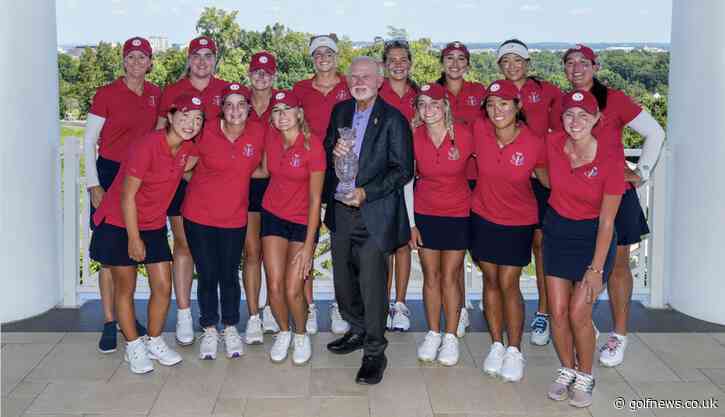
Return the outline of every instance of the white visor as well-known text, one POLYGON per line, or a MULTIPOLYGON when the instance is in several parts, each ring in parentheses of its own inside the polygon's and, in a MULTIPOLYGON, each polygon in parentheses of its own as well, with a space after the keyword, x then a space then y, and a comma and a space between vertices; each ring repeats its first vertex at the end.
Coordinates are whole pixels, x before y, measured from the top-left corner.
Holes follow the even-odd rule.
POLYGON ((520 44, 515 42, 509 42, 500 46, 497 52, 497 61, 499 61, 504 55, 509 54, 514 54, 519 56, 524 59, 529 59, 529 52, 527 48, 520 44))
POLYGON ((310 55, 313 55, 315 51, 320 47, 328 47, 336 53, 338 52, 338 48, 336 42, 331 38, 327 36, 320 36, 312 40, 309 47, 309 51, 310 55))

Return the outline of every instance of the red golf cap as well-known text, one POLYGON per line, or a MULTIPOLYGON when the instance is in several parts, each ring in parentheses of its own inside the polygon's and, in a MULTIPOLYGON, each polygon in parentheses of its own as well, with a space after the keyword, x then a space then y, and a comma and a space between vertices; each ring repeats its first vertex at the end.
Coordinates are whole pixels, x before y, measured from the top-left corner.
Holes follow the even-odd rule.
POLYGON ((418 96, 422 96, 424 95, 429 97, 434 100, 438 100, 442 99, 446 97, 446 89, 441 85, 437 83, 428 83, 421 86, 419 91, 418 96))
POLYGON ((576 44, 575 46, 567 50, 563 56, 564 63, 569 55, 570 54, 576 52, 580 52, 585 58, 589 60, 593 63, 597 63, 597 56, 594 51, 590 48, 582 44, 576 44))
POLYGON ((173 102, 171 107, 177 109, 178 111, 185 112, 195 110, 201 110, 203 113, 203 104, 201 98, 195 95, 192 95, 187 93, 183 93, 176 98, 173 102))
POLYGON ((590 92, 583 90, 576 90, 566 94, 563 98, 562 105, 562 113, 571 108, 578 107, 593 115, 598 113, 599 107, 596 99, 590 92))
POLYGON ((275 56, 271 53, 266 51, 262 51, 254 54, 251 58, 249 69, 250 72, 253 72, 259 69, 262 69, 269 74, 274 75, 276 72, 277 66, 277 62, 275 56))
POLYGON ((188 51, 188 55, 191 55, 201 49, 207 48, 211 50, 215 55, 217 52, 217 48, 215 43, 213 39, 207 36, 201 36, 192 40, 189 45, 188 51))
POLYGON ((270 104, 273 107, 279 104, 284 104, 290 107, 290 108, 295 107, 300 107, 301 103, 298 97, 290 90, 283 90, 278 92, 273 96, 270 104))
POLYGON ((152 55, 152 48, 149 41, 144 38, 140 37, 134 37, 129 39, 124 43, 123 48, 123 57, 125 58, 130 52, 135 51, 140 51, 149 57, 153 56, 152 55))
POLYGON ((448 54, 455 50, 461 51, 466 57, 466 59, 470 59, 470 54, 467 48, 463 43, 458 41, 454 41, 446 45, 446 46, 442 51, 441 56, 444 57, 448 54))
POLYGON ((499 97, 506 100, 511 100, 520 98, 519 90, 513 82, 509 80, 502 79, 495 81, 488 87, 487 92, 487 96, 494 96, 499 97))
POLYGON ((221 95, 222 99, 221 100, 223 103, 227 96, 235 94, 238 94, 243 96, 248 103, 251 97, 251 91, 247 87, 242 85, 238 83, 231 83, 225 87, 222 91, 221 95))

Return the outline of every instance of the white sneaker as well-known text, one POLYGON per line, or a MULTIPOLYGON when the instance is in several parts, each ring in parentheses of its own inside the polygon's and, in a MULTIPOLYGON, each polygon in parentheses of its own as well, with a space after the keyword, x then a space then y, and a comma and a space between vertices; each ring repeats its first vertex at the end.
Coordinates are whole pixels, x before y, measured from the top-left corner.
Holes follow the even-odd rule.
POLYGON ((509 382, 517 382, 521 380, 523 376, 525 361, 522 354, 519 349, 513 346, 508 346, 504 355, 501 370, 501 376, 504 381, 509 382))
POLYGON ((564 367, 560 367, 557 372, 557 376, 550 385, 548 391, 548 397, 553 400, 558 401, 563 401, 569 398, 569 390, 576 378, 576 371, 572 369, 564 367))
POLYGON ((263 329, 264 333, 276 333, 280 331, 280 329, 275 319, 270 306, 266 306, 263 308, 262 315, 263 329))
POLYGON ((244 355, 244 349, 241 337, 238 332, 237 328, 234 326, 226 326, 223 333, 223 337, 226 353, 226 358, 238 358, 244 355))
POLYGON ((600 332, 596 325, 594 321, 592 319, 592 326, 594 330, 595 336, 595 346, 597 342, 600 335, 600 332))
POLYGON ((289 331, 281 331, 276 334, 274 338, 274 342, 271 348, 270 353, 270 358, 272 362, 278 363, 283 362, 287 358, 288 352, 292 338, 292 333, 288 330, 289 331))
POLYGON ((295 334, 293 340, 293 356, 292 360, 294 365, 303 365, 309 361, 311 357, 312 351, 310 339, 307 334, 298 335, 300 334, 295 334))
POLYGON ((410 320, 409 318, 411 313, 405 303, 400 302, 396 302, 394 306, 393 314, 392 319, 392 330, 397 331, 408 331, 410 327, 410 320))
POLYGON ((393 306, 392 303, 389 307, 389 309, 386 320, 386 330, 391 331, 392 331, 392 317, 391 313, 393 312, 393 306))
POLYGON ((606 343, 600 349, 600 356, 599 360, 602 365, 606 367, 615 367, 619 365, 623 362, 625 350, 627 346, 627 337, 613 333, 610 333, 606 343))
POLYGON ((335 301, 330 307, 331 327, 331 332, 338 335, 347 333, 350 329, 349 323, 343 319, 340 313, 338 305, 335 301))
POLYGON ((456 365, 459 359, 459 342, 455 334, 450 333, 446 333, 443 337, 442 343, 438 353, 438 361, 441 365, 448 366, 452 366, 456 365))
POLYGON ((490 350, 484 362, 483 367, 483 371, 487 374, 493 376, 500 376, 503 364, 503 361, 505 353, 505 349, 502 343, 498 342, 494 342, 491 346, 490 350))
POLYGON ((479 303, 479 309, 481 312, 485 311, 485 307, 484 300, 481 300, 479 303))
POLYGON ((466 329, 470 326, 470 322, 468 314, 468 310, 464 307, 462 308, 459 316, 459 320, 456 333, 457 337, 461 338, 465 336, 466 332, 466 329))
POLYGON ((263 338, 262 321, 259 316, 259 314, 254 315, 250 316, 247 322, 245 332, 245 343, 249 345, 258 344, 263 344, 263 338))
POLYGON ((168 366, 176 365, 182 361, 180 354, 168 347, 161 335, 157 337, 149 337, 146 341, 148 356, 150 359, 158 361, 161 365, 168 366))
POLYGON ((187 346, 193 344, 194 340, 193 320, 190 307, 186 309, 181 309, 177 310, 177 318, 175 339, 177 343, 182 346, 187 346))
POLYGON ((199 350, 199 358, 202 360, 215 360, 217 355, 219 336, 218 332, 216 328, 211 327, 209 328, 205 328, 203 334, 201 338, 199 350))
POLYGON ((440 346, 442 342, 442 337, 441 333, 437 333, 433 331, 429 331, 426 335, 423 341, 419 346, 417 350, 418 360, 425 362, 432 362, 436 359, 440 346))
POLYGON ((144 337, 140 337, 135 340, 127 343, 124 359, 129 363, 129 368, 132 373, 138 374, 142 374, 150 372, 154 370, 153 363, 149 357, 144 337))
POLYGON ((313 304, 309 304, 308 309, 308 316, 305 327, 308 334, 314 335, 318 333, 318 329, 317 314, 318 311, 316 306, 313 302, 313 304))
POLYGON ((571 387, 571 395, 569 403, 572 407, 581 408, 589 407, 592 403, 592 397, 595 381, 592 375, 576 371, 576 379, 571 387))
POLYGON ((541 313, 536 313, 535 317, 531 324, 531 333, 530 340, 531 344, 539 346, 543 346, 548 344, 550 340, 550 335, 549 316, 541 313))

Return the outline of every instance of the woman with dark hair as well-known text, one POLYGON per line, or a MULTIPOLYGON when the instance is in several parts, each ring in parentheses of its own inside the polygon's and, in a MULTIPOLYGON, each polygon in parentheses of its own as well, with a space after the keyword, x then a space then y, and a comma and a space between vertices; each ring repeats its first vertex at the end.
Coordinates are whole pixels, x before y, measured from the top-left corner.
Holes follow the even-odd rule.
POLYGON ((250 181, 252 174, 260 164, 264 147, 264 129, 258 123, 248 123, 249 104, 251 93, 247 88, 237 83, 231 83, 222 93, 222 117, 208 122, 196 142, 199 153, 199 160, 188 186, 182 209, 185 230, 198 275, 197 284, 197 298, 200 310, 200 325, 203 331, 199 346, 199 359, 216 359, 218 342, 220 337, 217 327, 220 320, 224 326, 222 336, 227 358, 240 357, 244 352, 242 340, 236 327, 240 319, 239 307, 241 298, 241 290, 239 282, 239 268, 246 231, 250 181))
POLYGON ((114 280, 115 307, 121 329, 127 341, 125 357, 132 373, 146 373, 153 370, 152 360, 158 360, 162 365, 171 366, 182 361, 181 356, 167 346, 161 334, 169 307, 171 291, 171 255, 167 239, 166 220, 166 210, 184 173, 192 168, 196 162, 197 148, 191 140, 201 131, 203 120, 203 108, 201 99, 184 93, 175 99, 167 116, 170 122, 166 129, 158 130, 138 138, 121 164, 119 172, 93 217, 96 228, 90 244, 90 257, 104 265, 108 265, 114 280), (137 268, 139 264, 144 264, 149 275, 151 294, 148 305, 148 339, 140 335, 136 330, 133 298, 137 280, 137 268))
MULTIPOLYGON (((414 103, 418 90, 417 85, 409 78, 412 66, 412 55, 408 42, 403 39, 394 39, 384 43, 383 62, 387 75, 379 91, 379 95, 383 100, 397 108, 410 122, 413 118, 415 113, 414 103)), ((391 330, 406 331, 410 329, 410 311, 406 304, 406 296, 411 269, 411 249, 409 245, 404 245, 397 249, 390 259, 391 262, 388 269, 388 298, 390 298, 394 270, 396 294, 395 303, 391 304, 387 320, 386 327, 391 330)))
POLYGON ((483 272, 485 315, 493 342, 483 365, 483 371, 489 375, 502 377, 505 381, 518 382, 523 376, 525 362, 521 350, 524 314, 524 306, 519 284, 522 268, 530 263, 534 228, 539 223, 538 206, 531 185, 530 178, 534 173, 544 184, 548 184, 544 142, 526 126, 518 88, 511 80, 497 80, 489 86, 484 104, 485 118, 479 119, 474 127, 474 137, 478 177, 471 204, 472 243, 471 252, 483 272), (504 327, 507 335, 508 348, 504 346, 504 327))
MULTIPOLYGON (((665 132, 655 119, 643 108, 622 92, 605 86, 595 76, 600 67, 597 56, 591 48, 579 44, 565 52, 563 59, 566 76, 573 88, 590 92, 596 99, 601 115, 601 119, 594 128, 594 135, 607 140, 602 144, 624 156, 623 131, 625 127, 630 127, 645 139, 636 170, 631 170, 625 163, 623 166, 626 188, 615 219, 615 226, 617 234, 617 250, 616 261, 612 275, 608 283, 608 294, 615 328, 609 335, 606 343, 600 348, 600 364, 611 368, 622 363, 627 343, 627 325, 633 285, 633 279, 629 265, 631 245, 641 242, 643 236, 649 233, 648 225, 637 195, 636 188, 647 180, 659 157, 665 137, 665 132)), ((561 126, 561 111, 551 111, 552 121, 555 126, 561 126)), ((557 108, 561 106, 559 99, 557 108)))
POLYGON ((453 366, 459 361, 459 342, 456 336, 462 297, 458 282, 460 270, 463 266, 465 252, 469 245, 470 190, 465 175, 466 162, 473 151, 473 145, 470 130, 462 124, 454 123, 452 113, 446 98, 446 89, 438 84, 423 84, 416 100, 416 115, 413 122, 415 127, 413 143, 416 169, 419 176, 412 196, 406 189, 406 206, 414 206, 414 215, 409 217, 411 224, 411 235, 410 246, 418 250, 424 274, 424 301, 429 330, 417 351, 418 359, 424 362, 436 361, 445 366, 453 366), (440 319, 442 310, 445 318, 445 329, 442 333, 440 319))
MULTIPOLYGON (((221 93, 228 83, 214 76, 217 62, 216 58, 217 48, 215 42, 210 37, 201 36, 192 40, 189 45, 186 69, 183 75, 176 83, 166 86, 161 97, 160 113, 157 123, 157 129, 165 127, 168 122, 166 116, 171 105, 180 94, 191 94, 198 95, 204 103, 204 111, 209 120, 218 118, 220 113, 221 93)), ((194 266, 184 230, 181 209, 186 188, 187 182, 182 180, 167 210, 174 238, 173 255, 173 281, 177 307, 176 342, 183 346, 193 344, 194 340, 193 321, 191 313, 191 290, 194 266)))
MULTIPOLYGON (((264 302, 260 300, 261 286, 266 285, 261 278, 262 256, 262 245, 260 233, 261 223, 261 207, 263 196, 269 182, 269 178, 260 165, 252 175, 249 193, 249 204, 248 219, 244 249, 244 259, 243 280, 249 316, 245 333, 245 343, 250 344, 263 344, 263 332, 275 333, 280 330, 269 307, 266 303, 266 294, 264 302)), ((248 74, 250 81, 251 95, 249 105, 249 122, 259 124, 265 131, 270 127, 272 107, 270 103, 276 91, 273 87, 276 78, 277 66, 277 59, 272 53, 265 51, 260 51, 251 56, 248 74)))
POLYGON ((306 330, 308 307, 304 292, 304 285, 310 274, 320 226, 321 196, 326 165, 326 158, 321 139, 310 132, 305 120, 300 100, 290 91, 280 91, 275 94, 272 103, 272 126, 267 133, 264 167, 269 170, 270 184, 263 198, 261 232, 269 301, 280 328, 270 352, 270 359, 278 364, 286 359, 290 345, 293 346, 293 363, 298 366, 308 362, 311 356, 311 342, 306 330), (290 313, 294 323, 294 338, 289 323, 290 313))
MULTIPOLYGON (((550 130, 550 113, 555 101, 563 94, 559 88, 550 83, 528 75, 528 71, 531 64, 529 51, 525 43, 517 39, 511 39, 503 42, 499 47, 497 53, 497 63, 502 74, 518 88, 523 112, 526 117, 527 126, 532 132, 543 140, 550 130)), ((541 249, 543 235, 540 222, 534 231, 533 248, 536 270, 536 279, 538 291, 538 308, 531 325, 531 343, 540 346, 549 344, 550 334, 545 279, 543 271, 543 261, 541 249)), ((543 220, 548 204, 550 192, 536 177, 531 177, 531 185, 537 200, 539 216, 539 221, 543 220)))
POLYGON ((615 218, 625 187, 622 152, 609 145, 607 135, 616 135, 612 130, 600 129, 595 132, 595 126, 604 121, 595 97, 586 90, 576 90, 565 95, 561 101, 563 130, 549 134, 547 138, 547 156, 551 188, 550 207, 544 220, 544 264, 547 282, 547 294, 552 317, 552 337, 561 365, 548 391, 548 397, 557 401, 569 400, 569 404, 575 407, 588 407, 592 402, 592 394, 595 384, 592 374, 594 354, 596 347, 595 330, 591 319, 593 304, 602 291, 614 264, 616 245, 615 218))
MULTIPOLYGON (((455 121, 463 124, 472 129, 474 122, 482 116, 481 105, 485 96, 486 88, 483 84, 467 81, 464 78, 470 67, 470 54, 466 46, 462 42, 455 41, 450 43, 442 50, 440 60, 444 72, 436 82, 446 88, 446 94, 455 121)), ((465 280, 463 268, 460 273, 459 286, 463 297, 457 332, 457 337, 463 337, 470 322, 466 303, 465 280)), ((474 188, 477 176, 475 159, 471 156, 467 163, 466 173, 470 189, 474 188)))
MULTIPOLYGON (((152 67, 152 48, 148 40, 140 37, 132 37, 123 44, 123 61, 124 75, 113 82, 98 89, 93 99, 87 118, 84 141, 87 181, 91 205, 91 218, 99 206, 118 173, 121 161, 125 158, 133 141, 153 130, 158 114, 161 91, 157 86, 145 80, 146 74, 150 72, 152 67)), ((103 353, 115 352, 117 347, 117 325, 114 309, 114 285, 110 268, 102 264, 99 274, 99 284, 105 322, 98 347, 99 351, 103 353)), ((137 332, 141 335, 146 335, 146 329, 136 321, 137 332)))
MULTIPOLYGON (((294 94, 300 99, 302 108, 311 133, 320 138, 324 138, 328 127, 333 107, 338 103, 351 98, 345 75, 338 73, 338 55, 337 36, 333 34, 315 36, 311 38, 309 46, 309 53, 313 61, 315 75, 311 78, 297 82, 293 88, 294 94)), ((342 318, 337 302, 333 301, 330 307, 331 331, 336 334, 345 334, 350 328, 349 323, 342 318)), ((317 310, 312 297, 312 279, 305 283, 305 292, 309 306, 309 325, 310 333, 317 332, 317 310)))

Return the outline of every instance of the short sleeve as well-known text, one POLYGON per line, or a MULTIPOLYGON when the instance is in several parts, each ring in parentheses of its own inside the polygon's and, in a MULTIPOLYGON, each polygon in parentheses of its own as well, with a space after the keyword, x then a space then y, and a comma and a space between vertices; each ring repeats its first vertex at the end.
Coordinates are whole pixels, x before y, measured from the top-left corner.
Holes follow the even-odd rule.
POLYGON ((474 147, 473 138, 472 134, 470 130, 465 128, 461 128, 456 130, 456 140, 459 144, 459 149, 462 151, 461 158, 467 159, 475 152, 474 147))
POLYGON ((547 164, 547 152, 546 145, 543 138, 538 137, 534 136, 535 141, 536 139, 537 156, 536 161, 535 168, 546 168, 547 164))
POLYGON ((167 86, 161 94, 160 104, 158 110, 160 117, 166 117, 170 109, 174 99, 174 94, 172 86, 167 86))
POLYGON ((326 156, 320 140, 319 138, 312 136, 314 137, 310 137, 310 141, 309 162, 308 164, 310 172, 316 172, 325 171, 326 167, 326 156))
POLYGON ((549 113, 549 126, 552 132, 559 131, 563 130, 563 126, 561 117, 562 115, 562 101, 563 93, 553 100, 549 113))
POLYGON ((620 91, 616 91, 611 96, 613 102, 607 105, 614 105, 618 116, 621 122, 622 126, 626 125, 636 118, 642 110, 642 107, 630 97, 620 91))
POLYGON ((624 165, 623 157, 618 157, 613 155, 609 161, 610 165, 609 172, 604 184, 604 194, 609 195, 621 195, 625 192, 624 165))
POLYGON ((109 94, 106 88, 99 88, 96 92, 92 100, 91 106, 88 113, 90 113, 103 118, 108 118, 110 114, 109 108, 110 100, 109 94))
POLYGON ((145 137, 132 147, 127 158, 124 162, 126 175, 129 175, 137 178, 143 180, 151 167, 153 158, 153 144, 154 140, 148 137, 145 137))
POLYGON ((488 124, 487 118, 480 117, 476 119, 473 125, 472 131, 473 153, 477 155, 481 154, 483 150, 482 147, 483 142, 483 138, 487 136, 489 131, 491 128, 488 124))

